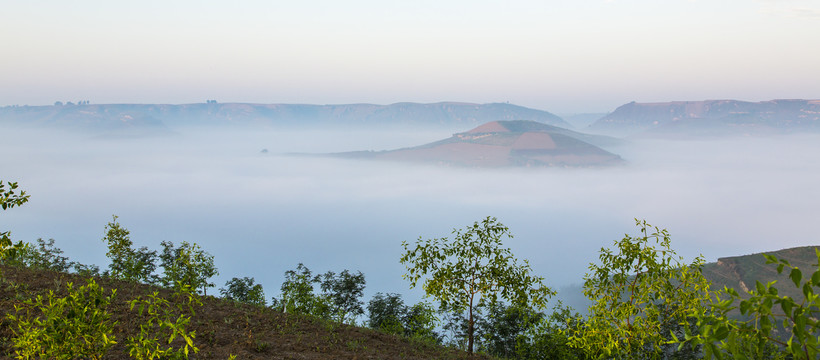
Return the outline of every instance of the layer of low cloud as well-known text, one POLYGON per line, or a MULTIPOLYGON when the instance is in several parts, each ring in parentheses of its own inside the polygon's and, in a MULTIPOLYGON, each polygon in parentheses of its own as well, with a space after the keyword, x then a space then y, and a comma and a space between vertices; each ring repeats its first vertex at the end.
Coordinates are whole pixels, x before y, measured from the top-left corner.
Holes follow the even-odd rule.
POLYGON ((815 224, 820 208, 816 184, 820 183, 820 139, 813 135, 697 141, 642 141, 613 150, 630 162, 625 167, 601 169, 468 169, 280 155, 289 152, 318 152, 391 149, 448 137, 451 133, 431 131, 374 132, 360 131, 339 132, 198 130, 180 129, 181 136, 149 139, 90 140, 71 135, 3 129, 7 140, 0 144, 2 179, 17 181, 32 195, 30 204, 2 213, 2 228, 12 230, 16 239, 54 238, 73 260, 107 266, 102 229, 115 213, 129 230, 136 245, 158 249, 162 240, 196 242, 216 256, 219 286, 232 277, 253 276, 264 285, 268 296, 277 295, 284 272, 302 262, 315 271, 362 270, 368 278, 368 292, 398 292, 420 297, 401 277, 404 268, 398 263, 402 241, 445 236, 486 216, 494 216, 510 227, 514 237, 506 243, 553 286, 580 282, 588 264, 597 259, 598 250, 627 233, 635 233, 634 217, 671 230, 674 247, 688 260, 702 253, 710 262, 720 257, 819 243, 815 224))

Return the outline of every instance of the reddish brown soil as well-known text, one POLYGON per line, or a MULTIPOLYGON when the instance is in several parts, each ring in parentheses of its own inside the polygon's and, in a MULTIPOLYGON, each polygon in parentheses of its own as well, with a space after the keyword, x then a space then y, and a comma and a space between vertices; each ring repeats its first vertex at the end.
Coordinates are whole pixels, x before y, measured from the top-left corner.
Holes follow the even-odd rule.
POLYGON ((506 132, 510 131, 500 123, 496 121, 494 121, 482 125, 471 130, 467 133, 491 133, 506 132))
MULTIPOLYGON (((204 306, 198 308, 191 322, 191 329, 196 331, 195 345, 200 349, 191 359, 228 359, 230 355, 236 355, 238 359, 481 359, 489 359, 485 356, 470 356, 466 353, 438 346, 426 344, 364 328, 351 326, 305 316, 286 314, 272 309, 245 305, 209 296, 201 298, 204 306)), ((60 296, 66 295, 64 283, 73 281, 75 288, 86 284, 86 279, 76 275, 29 269, 0 266, 2 273, 0 281, 0 357, 8 357, 10 352, 11 322, 6 319, 6 314, 15 312, 14 305, 22 303, 22 299, 40 294, 46 295, 51 290, 60 296)), ((97 283, 104 287, 107 295, 112 288, 117 288, 115 299, 108 309, 116 323, 114 334, 117 344, 109 350, 104 359, 128 359, 125 349, 125 341, 128 337, 137 335, 142 318, 130 310, 127 301, 157 291, 166 298, 171 298, 171 292, 154 287, 101 278, 96 278, 97 283)))
POLYGON ((457 143, 450 143, 428 148, 422 148, 406 150, 398 150, 384 154, 382 158, 389 160, 427 162, 437 162, 445 164, 455 164, 471 166, 504 166, 509 165, 509 147, 472 143, 461 142, 457 143))
POLYGON ((522 150, 545 149, 555 149, 557 146, 551 135, 545 132, 528 132, 520 135, 519 137, 512 146, 512 150, 522 150))

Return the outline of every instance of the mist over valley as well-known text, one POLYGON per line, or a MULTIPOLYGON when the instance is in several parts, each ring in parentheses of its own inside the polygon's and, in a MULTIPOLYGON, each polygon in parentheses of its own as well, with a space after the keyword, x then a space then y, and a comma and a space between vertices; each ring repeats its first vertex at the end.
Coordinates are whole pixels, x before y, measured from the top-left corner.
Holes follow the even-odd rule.
POLYGON ((63 127, 9 125, 11 117, 4 114, 0 147, 3 180, 17 181, 33 197, 26 206, 3 213, 3 228, 11 229, 15 239, 32 242, 38 238, 53 238, 72 260, 106 266, 103 227, 115 213, 130 231, 135 245, 157 249, 161 241, 196 242, 215 257, 220 274, 214 281, 219 287, 232 277, 251 276, 264 285, 266 296, 277 296, 284 272, 302 262, 314 271, 361 270, 367 277, 366 299, 376 292, 403 293, 412 301, 421 297, 420 289, 409 290, 398 260, 402 241, 449 236, 453 228, 461 228, 487 216, 494 216, 511 229, 514 239, 507 244, 519 258, 528 259, 536 272, 554 287, 580 283, 589 263, 596 261, 599 249, 635 230, 633 217, 670 230, 674 247, 687 261, 702 253, 709 262, 721 257, 817 244, 815 221, 820 213, 820 172, 820 135, 806 131, 752 136, 738 134, 701 138, 633 138, 602 148, 624 159, 622 165, 606 167, 463 167, 343 158, 287 156, 291 153, 332 153, 402 149, 438 141, 475 128, 474 121, 400 124, 387 127, 349 124, 331 127, 274 126, 250 122, 239 125, 227 122, 202 125, 157 118, 167 133, 109 137, 97 129, 64 131, 63 127))

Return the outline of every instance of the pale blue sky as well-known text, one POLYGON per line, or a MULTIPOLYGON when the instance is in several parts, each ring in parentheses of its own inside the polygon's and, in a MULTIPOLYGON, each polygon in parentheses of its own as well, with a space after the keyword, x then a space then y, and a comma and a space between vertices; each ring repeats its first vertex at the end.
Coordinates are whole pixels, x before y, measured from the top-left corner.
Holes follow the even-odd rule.
POLYGON ((776 98, 820 98, 820 0, 694 0, 450 1, 366 1, 138 1, 0 1, 0 105, 40 105, 63 101, 89 100, 94 103, 189 103, 215 99, 221 102, 288 103, 371 103, 461 101, 485 103, 506 101, 559 113, 609 111, 626 102, 717 99, 764 100, 776 98))

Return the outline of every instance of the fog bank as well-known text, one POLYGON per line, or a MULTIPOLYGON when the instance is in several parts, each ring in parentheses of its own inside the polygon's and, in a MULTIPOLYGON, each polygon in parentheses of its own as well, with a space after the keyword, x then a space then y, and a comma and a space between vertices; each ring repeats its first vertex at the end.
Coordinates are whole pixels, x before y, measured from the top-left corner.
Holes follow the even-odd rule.
POLYGON ((5 141, 0 144, 0 180, 16 181, 32 196, 29 204, 1 213, 0 229, 11 230, 15 240, 35 241, 38 237, 53 238, 72 260, 106 266, 103 227, 116 213, 136 244, 160 250, 160 241, 196 242, 216 257, 218 288, 232 277, 252 276, 264 285, 267 298, 278 295, 284 272, 302 262, 315 272, 361 270, 368 280, 366 300, 375 292, 399 292, 417 300, 421 292, 408 290, 408 283, 401 279, 404 268, 398 263, 402 241, 445 236, 486 216, 494 216, 510 228, 514 238, 507 243, 519 258, 526 258, 551 287, 581 282, 589 262, 596 261, 599 249, 636 230, 632 218, 641 218, 672 232, 673 246, 688 261, 702 253, 709 262, 721 257, 818 243, 815 221, 820 213, 820 140, 818 135, 798 135, 768 138, 740 138, 704 141, 640 141, 613 150, 629 162, 626 166, 601 169, 469 169, 281 155, 293 152, 325 152, 390 149, 416 145, 448 137, 452 133, 435 131, 243 131, 216 129, 178 129, 180 136, 137 139, 88 139, 76 135, 3 129, 5 141))

